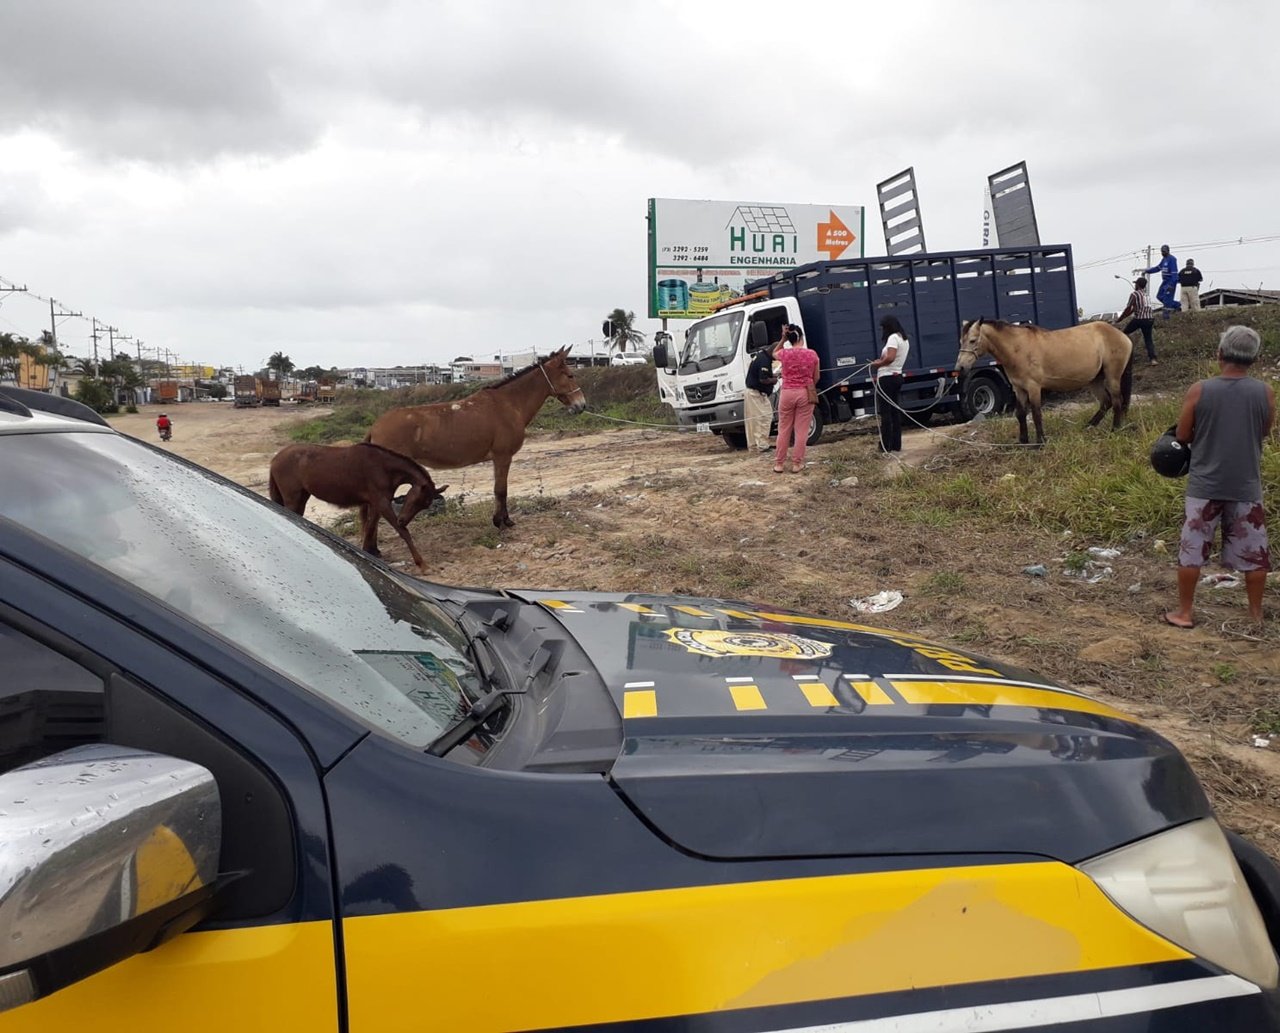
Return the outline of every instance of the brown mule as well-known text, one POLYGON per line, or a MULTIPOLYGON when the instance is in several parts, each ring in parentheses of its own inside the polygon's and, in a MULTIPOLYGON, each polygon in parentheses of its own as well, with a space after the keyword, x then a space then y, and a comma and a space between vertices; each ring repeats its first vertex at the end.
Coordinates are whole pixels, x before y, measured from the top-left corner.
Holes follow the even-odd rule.
POLYGON ((990 354, 999 362, 1014 390, 1020 443, 1028 444, 1027 409, 1032 413, 1038 445, 1045 443, 1040 400, 1043 390, 1071 391, 1089 386, 1101 405, 1087 425, 1096 427, 1109 407, 1113 413, 1113 430, 1118 428, 1130 402, 1132 386, 1132 341, 1112 324, 1097 321, 1054 331, 981 318, 963 323, 956 369, 963 373, 971 369, 979 355, 990 354))
POLYGON ((269 477, 269 493, 272 500, 302 516, 311 496, 338 506, 359 506, 362 528, 362 548, 373 555, 380 555, 376 540, 378 521, 384 517, 405 542, 419 570, 425 570, 424 562, 407 529, 408 522, 442 496, 447 484, 437 488, 428 472, 411 459, 379 446, 363 443, 346 447, 298 444, 285 447, 271 461, 269 477), (397 488, 406 482, 411 485, 398 515, 393 504, 393 497, 397 488))
POLYGON ((495 511, 492 519, 495 527, 513 527, 507 508, 507 484, 512 457, 523 446, 526 429, 548 398, 554 396, 574 415, 586 408, 585 398, 567 365, 567 347, 530 366, 457 401, 391 409, 376 420, 365 440, 411 457, 435 469, 460 468, 492 459, 494 470, 495 511))

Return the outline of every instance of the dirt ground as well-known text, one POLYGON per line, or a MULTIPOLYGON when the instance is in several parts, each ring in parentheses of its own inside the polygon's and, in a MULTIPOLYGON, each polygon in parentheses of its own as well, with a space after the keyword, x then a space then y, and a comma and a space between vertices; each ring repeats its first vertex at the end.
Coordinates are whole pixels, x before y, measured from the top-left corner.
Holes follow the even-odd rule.
MULTIPOLYGON (((433 581, 465 585, 674 593, 762 601, 842 618, 855 616, 849 600, 890 588, 904 593, 904 603, 889 613, 856 620, 911 631, 1059 678, 1137 716, 1179 745, 1201 776, 1223 821, 1280 857, 1280 584, 1268 583, 1267 628, 1259 634, 1245 622, 1242 590, 1201 590, 1198 628, 1184 632, 1159 623, 1158 616, 1175 597, 1175 558, 1153 541, 1113 559, 1114 576, 1098 584, 1061 576, 1053 558, 1095 544, 1021 531, 992 535, 908 526, 880 507, 874 486, 899 472, 898 463, 877 458, 867 427, 829 434, 809 454, 810 466, 803 474, 771 474, 771 459, 729 451, 717 437, 634 428, 579 436, 531 437, 513 464, 510 489, 514 528, 499 533, 492 526, 492 472, 488 465, 436 474, 454 505, 444 517, 421 517, 411 526, 433 581), (1044 561, 1049 577, 1027 577, 1022 568, 1044 561)), ((170 449, 265 495, 269 460, 288 440, 289 427, 325 411, 292 407, 234 410, 227 402, 178 406, 170 449)), ((904 463, 927 462, 944 435, 965 434, 963 427, 904 434, 904 463)), ((154 409, 112 419, 121 431, 155 442, 154 409)), ((407 549, 385 527, 379 539, 385 559, 408 567, 407 549)), ((332 527, 340 511, 312 501, 307 517, 332 527)))

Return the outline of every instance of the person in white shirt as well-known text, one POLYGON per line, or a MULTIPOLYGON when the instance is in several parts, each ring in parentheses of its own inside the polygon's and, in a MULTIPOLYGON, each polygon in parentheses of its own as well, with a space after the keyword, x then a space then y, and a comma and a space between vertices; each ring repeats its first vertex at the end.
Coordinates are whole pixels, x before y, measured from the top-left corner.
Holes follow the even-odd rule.
POLYGON ((910 348, 910 343, 906 333, 896 316, 886 315, 879 321, 882 333, 883 348, 879 358, 870 363, 870 368, 876 371, 877 408, 879 413, 881 450, 886 453, 900 452, 902 445, 901 431, 902 423, 902 413, 899 402, 903 378, 903 370, 910 348))

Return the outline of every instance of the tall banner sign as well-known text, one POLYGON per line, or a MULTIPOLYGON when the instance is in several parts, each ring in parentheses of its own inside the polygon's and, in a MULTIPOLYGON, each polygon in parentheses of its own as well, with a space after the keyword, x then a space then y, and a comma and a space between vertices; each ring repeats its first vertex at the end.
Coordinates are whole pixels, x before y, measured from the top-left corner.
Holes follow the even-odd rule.
POLYGON ((982 239, 981 248, 994 248, 999 247, 999 236, 994 217, 994 208, 990 184, 988 183, 984 188, 984 199, 982 233, 982 239))
POLYGON ((709 314, 716 305, 742 295, 745 282, 816 261, 863 257, 864 209, 860 206, 839 206, 656 199, 648 200, 649 290, 649 317, 695 319, 709 314))

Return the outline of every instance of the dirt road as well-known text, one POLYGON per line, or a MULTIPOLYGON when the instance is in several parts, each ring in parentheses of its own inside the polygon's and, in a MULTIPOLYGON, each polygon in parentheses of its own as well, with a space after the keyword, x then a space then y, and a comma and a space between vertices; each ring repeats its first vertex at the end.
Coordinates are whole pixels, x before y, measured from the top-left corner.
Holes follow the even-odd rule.
MULTIPOLYGON (((1189 633, 1162 625, 1156 618, 1176 592, 1170 555, 1135 545, 1115 561, 1115 578, 1097 585, 1063 577, 1029 578, 1021 568, 1091 544, 1017 526, 995 533, 957 526, 942 530, 904 520, 885 507, 875 487, 900 469, 897 463, 876 458, 869 425, 831 437, 810 451, 810 468, 800 475, 772 475, 770 458, 729 451, 717 437, 648 429, 531 438, 515 459, 510 485, 515 528, 499 532, 490 523, 492 474, 490 465, 438 473, 455 504, 445 516, 415 520, 412 530, 433 580, 455 584, 671 593, 760 601, 846 618, 854 615, 848 600, 892 587, 906 598, 892 613, 857 620, 914 632, 1041 672, 1101 696, 1176 741, 1193 763, 1223 819, 1280 858, 1280 624, 1270 589, 1268 630, 1258 636, 1242 623, 1242 592, 1205 592, 1202 622, 1189 633)), ((289 429, 321 411, 295 408, 234 410, 224 402, 177 407, 172 450, 265 495, 269 460, 288 440, 289 429)), ((904 436, 906 463, 926 464, 941 438, 919 430, 904 436)), ((155 410, 112 419, 120 431, 156 441, 155 410)), ((387 560, 409 567, 404 544, 384 530, 380 542, 387 560)), ((312 501, 307 516, 327 525, 338 511, 312 501)), ((941 433, 964 436, 965 428, 945 427, 941 433)))

